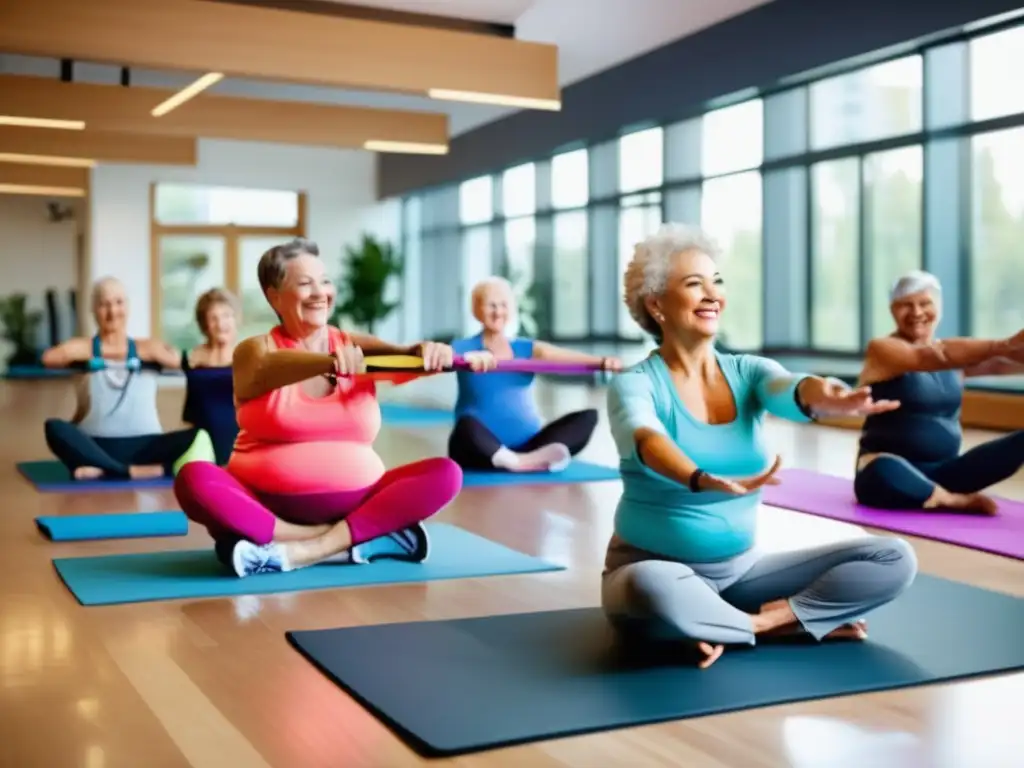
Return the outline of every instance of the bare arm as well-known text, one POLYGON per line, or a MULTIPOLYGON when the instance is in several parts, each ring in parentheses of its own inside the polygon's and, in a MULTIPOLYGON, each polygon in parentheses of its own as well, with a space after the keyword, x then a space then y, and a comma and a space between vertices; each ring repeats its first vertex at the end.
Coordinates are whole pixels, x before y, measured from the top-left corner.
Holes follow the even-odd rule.
POLYGON ((89 360, 92 356, 92 339, 79 337, 70 339, 56 346, 46 350, 42 355, 41 361, 45 368, 64 368, 73 363, 89 360))
POLYGON ((1019 362, 1008 358, 998 357, 964 369, 965 376, 970 377, 998 376, 1009 375, 1024 375, 1024 362, 1019 362))
POLYGON ((155 339, 143 339, 138 341, 138 350, 140 358, 144 361, 156 363, 165 369, 176 370, 181 368, 182 352, 174 347, 162 341, 155 339))
POLYGON ((248 338, 236 347, 232 361, 234 394, 239 402, 254 399, 279 388, 304 381, 319 375, 329 374, 336 369, 335 357, 329 354, 304 351, 271 349, 266 336, 248 338))
POLYGON ((418 355, 420 342, 409 345, 398 345, 386 342, 372 335, 356 333, 348 333, 353 345, 360 347, 366 356, 377 355, 418 355))
POLYGON ((955 338, 939 340, 927 345, 916 345, 895 337, 873 339, 867 346, 862 381, 867 384, 912 372, 930 372, 967 369, 1012 353, 1014 344, 1009 340, 989 340, 965 338, 955 338))
POLYGON ((558 362, 600 365, 604 363, 605 358, 556 346, 547 342, 535 341, 533 345, 533 359, 544 360, 558 362))

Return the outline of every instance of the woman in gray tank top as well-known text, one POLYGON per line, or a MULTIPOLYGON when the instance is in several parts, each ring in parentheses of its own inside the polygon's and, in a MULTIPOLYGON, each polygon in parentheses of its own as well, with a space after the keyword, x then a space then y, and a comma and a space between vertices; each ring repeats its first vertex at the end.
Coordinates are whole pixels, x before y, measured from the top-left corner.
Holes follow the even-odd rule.
POLYGON ((127 297, 123 285, 114 278, 105 278, 95 283, 92 293, 92 308, 98 331, 94 338, 73 338, 44 352, 42 362, 48 368, 62 368, 96 359, 137 363, 126 370, 98 368, 76 378, 77 410, 70 420, 50 419, 45 422, 46 441, 53 454, 64 464, 75 479, 143 479, 172 475, 189 460, 213 460, 212 444, 206 432, 196 428, 165 432, 160 422, 156 402, 158 372, 138 370, 138 364, 149 363, 172 369, 180 368, 180 352, 159 341, 151 339, 132 340, 127 335, 127 297))

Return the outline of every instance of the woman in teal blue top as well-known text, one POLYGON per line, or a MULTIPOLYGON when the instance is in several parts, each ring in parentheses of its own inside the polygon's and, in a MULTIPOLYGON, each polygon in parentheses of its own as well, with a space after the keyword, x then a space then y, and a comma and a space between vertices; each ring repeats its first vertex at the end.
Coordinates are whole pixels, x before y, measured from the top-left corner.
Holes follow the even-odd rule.
MULTIPOLYGON (((458 396, 455 408, 456 423, 449 439, 449 457, 466 470, 559 471, 588 444, 599 417, 593 408, 567 414, 545 425, 538 412, 534 398, 534 375, 525 373, 476 373, 459 371, 457 375, 458 396)), ((622 364, 614 357, 599 357, 560 348, 545 342, 506 336, 508 322, 515 309, 513 292, 505 279, 493 277, 480 283, 472 290, 473 313, 483 326, 481 332, 475 336, 455 341, 452 345, 455 354, 465 357, 488 355, 500 360, 529 358, 596 365, 608 370, 619 370, 622 364)))
POLYGON ((679 641, 699 652, 702 668, 711 665, 729 644, 754 645, 764 635, 798 634, 821 638, 866 639, 864 615, 902 594, 916 575, 916 556, 902 539, 865 536, 841 543, 782 553, 763 554, 756 547, 756 524, 761 485, 777 482, 778 458, 770 456, 762 431, 765 413, 804 423, 819 415, 868 415, 899 408, 899 402, 872 401, 868 388, 853 390, 837 381, 789 373, 773 360, 718 352, 712 346, 726 302, 722 280, 715 263, 716 247, 698 230, 668 224, 637 247, 624 277, 626 302, 635 321, 658 340, 660 346, 648 358, 614 378, 608 393, 609 421, 620 456, 624 489, 616 513, 603 576, 602 603, 612 623, 631 639, 679 641))

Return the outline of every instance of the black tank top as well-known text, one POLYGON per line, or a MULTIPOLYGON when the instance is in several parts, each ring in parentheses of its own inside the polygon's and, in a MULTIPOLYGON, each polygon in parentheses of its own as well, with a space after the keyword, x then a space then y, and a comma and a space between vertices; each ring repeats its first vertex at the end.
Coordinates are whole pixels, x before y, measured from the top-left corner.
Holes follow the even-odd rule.
POLYGON ((868 416, 865 420, 860 440, 860 454, 875 453, 889 453, 903 457, 912 463, 929 463, 949 460, 959 455, 962 441, 960 418, 963 392, 960 371, 914 372, 870 385, 874 400, 899 400, 902 407, 889 412, 868 416))

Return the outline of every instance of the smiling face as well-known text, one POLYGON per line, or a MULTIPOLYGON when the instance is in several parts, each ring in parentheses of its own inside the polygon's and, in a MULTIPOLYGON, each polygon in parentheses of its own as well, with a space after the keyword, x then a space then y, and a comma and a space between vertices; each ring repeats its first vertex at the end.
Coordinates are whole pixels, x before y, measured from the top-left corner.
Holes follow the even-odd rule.
POLYGON ((941 314, 941 307, 938 298, 929 290, 922 290, 902 297, 892 302, 891 307, 891 312, 896 324, 898 334, 909 341, 917 343, 929 342, 932 338, 941 314))
POLYGON ((326 326, 334 305, 336 290, 331 279, 327 276, 324 264, 320 258, 307 254, 301 254, 286 261, 284 277, 279 288, 270 288, 267 293, 269 302, 280 318, 286 330, 297 338, 305 336, 312 330, 326 326))
POLYGON ((513 297, 507 288, 499 284, 487 284, 477 290, 474 299, 473 314, 479 320, 487 332, 498 334, 504 333, 514 308, 513 297))
POLYGON ((726 305, 722 278, 713 259, 704 252, 697 250, 689 250, 677 254, 673 257, 664 292, 659 297, 647 299, 647 309, 661 327, 665 338, 691 338, 695 337, 712 338, 718 333, 721 314, 726 305))
POLYGON ((211 344, 229 346, 235 344, 237 329, 237 320, 234 310, 228 303, 218 302, 211 305, 206 311, 204 319, 204 332, 211 344))
POLYGON ((93 308, 95 321, 100 332, 106 334, 123 332, 126 326, 128 306, 126 292, 122 284, 116 280, 108 279, 97 284, 94 290, 93 308))

